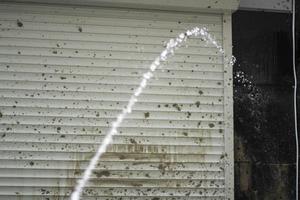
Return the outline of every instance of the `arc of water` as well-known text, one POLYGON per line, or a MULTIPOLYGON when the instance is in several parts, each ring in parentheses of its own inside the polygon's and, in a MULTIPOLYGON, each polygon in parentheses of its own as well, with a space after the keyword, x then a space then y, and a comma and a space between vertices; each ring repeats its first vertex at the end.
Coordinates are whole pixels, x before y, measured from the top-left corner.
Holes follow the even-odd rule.
MULTIPOLYGON (((120 126, 126 116, 132 112, 132 108, 138 100, 138 98, 142 93, 148 82, 153 76, 153 74, 163 61, 166 61, 168 57, 172 56, 177 48, 180 47, 182 43, 186 41, 188 37, 193 36, 199 36, 207 42, 212 44, 218 49, 220 53, 224 55, 224 51, 222 47, 218 44, 208 32, 206 28, 195 27, 189 30, 184 33, 179 34, 178 38, 172 39, 168 42, 166 47, 156 59, 152 63, 149 68, 147 72, 143 74, 143 78, 141 81, 139 86, 132 95, 129 100, 127 105, 117 117, 115 121, 112 124, 110 131, 108 132, 100 146, 98 148, 96 153, 90 161, 88 166, 84 172, 83 177, 79 179, 75 188, 71 196, 71 200, 79 200, 83 190, 100 158, 105 153, 107 148, 112 141, 114 136, 117 132, 118 127, 120 126)), ((233 56, 229 61, 231 65, 236 61, 233 56)))

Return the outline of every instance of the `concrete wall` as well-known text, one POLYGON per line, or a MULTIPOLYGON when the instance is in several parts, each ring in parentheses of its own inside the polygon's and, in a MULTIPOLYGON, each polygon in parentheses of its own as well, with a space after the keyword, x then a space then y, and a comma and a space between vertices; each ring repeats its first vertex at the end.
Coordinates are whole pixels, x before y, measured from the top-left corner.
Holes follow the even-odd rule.
POLYGON ((235 104, 234 108, 235 138, 235 200, 252 200, 295 199, 295 146, 293 108, 293 81, 291 43, 291 15, 287 13, 278 13, 250 11, 238 11, 233 16, 233 54, 237 57, 237 62, 234 68, 235 79, 234 80, 234 98, 235 104), (239 77, 246 77, 245 79, 239 77))

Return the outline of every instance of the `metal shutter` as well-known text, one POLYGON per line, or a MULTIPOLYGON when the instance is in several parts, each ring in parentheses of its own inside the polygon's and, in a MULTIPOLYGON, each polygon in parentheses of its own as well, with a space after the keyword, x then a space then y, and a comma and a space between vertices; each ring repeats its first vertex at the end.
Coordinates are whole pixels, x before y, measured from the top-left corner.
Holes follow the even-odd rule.
MULTIPOLYGON (((79 8, 59 6, 22 4, 0 4, 0 11, 0 139, 0 199, 20 199, 24 200, 43 199, 55 200, 68 198, 73 187, 87 165, 95 150, 108 130, 108 126, 123 107, 141 79, 141 75, 163 48, 164 42, 189 28, 196 26, 206 26, 216 38, 219 43, 225 45, 225 49, 230 53, 230 17, 219 14, 208 14, 153 11, 145 11, 130 9, 100 8, 79 8)), ((84 199, 130 200, 205 199, 233 199, 232 144, 232 101, 231 66, 223 64, 223 56, 218 54, 216 49, 197 38, 193 38, 188 41, 188 48, 182 48, 157 73, 135 107, 133 112, 125 121, 113 143, 99 164, 88 186, 84 191, 84 199)))

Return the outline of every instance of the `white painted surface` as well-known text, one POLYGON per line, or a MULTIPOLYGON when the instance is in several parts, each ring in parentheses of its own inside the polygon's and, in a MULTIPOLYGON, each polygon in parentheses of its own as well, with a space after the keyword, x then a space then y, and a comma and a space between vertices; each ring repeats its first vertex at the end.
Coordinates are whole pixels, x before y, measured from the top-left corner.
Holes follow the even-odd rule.
POLYGON ((236 10, 238 6, 240 0, 191 0, 136 0, 50 0, 52 1, 46 0, 4 0, 10 2, 25 2, 38 3, 55 4, 76 5, 99 6, 117 7, 134 8, 150 9, 163 10, 189 11, 197 12, 201 11, 206 12, 220 12, 236 10))
MULTIPOLYGON (((226 197, 229 199, 234 199, 234 142, 233 138, 234 134, 233 129, 233 76, 232 63, 224 63, 224 128, 225 154, 224 158, 225 170, 225 187, 226 197)), ((222 20, 223 24, 223 42, 224 50, 231 59, 232 53, 232 22, 231 15, 224 15, 222 20)))
POLYGON ((292 0, 241 0, 240 3, 240 9, 249 10, 261 10, 272 11, 291 12, 292 6, 292 0))
MULTIPOLYGON (((74 185, 76 178, 80 176, 107 130, 109 124, 120 111, 139 82, 141 74, 145 71, 152 60, 163 48, 164 41, 191 27, 204 25, 209 28, 221 44, 225 35, 224 42, 229 53, 231 48, 230 21, 224 22, 222 15, 210 14, 189 14, 166 12, 154 12, 101 8, 96 9, 30 5, 26 6, 19 5, 1 4, 0 9, 0 110, 1 114, 0 123, 0 199, 66 199, 74 185)), ((124 123, 112 146, 99 164, 91 182, 85 191, 85 199, 95 199, 101 197, 111 199, 153 199, 157 198, 164 200, 172 198, 178 199, 232 199, 233 179, 224 180, 233 171, 232 159, 232 144, 232 121, 223 121, 232 119, 232 85, 228 85, 232 80, 224 71, 232 68, 223 64, 223 56, 217 54, 217 50, 197 39, 193 38, 188 41, 189 48, 182 48, 174 58, 159 72, 141 97, 133 112, 124 123)))

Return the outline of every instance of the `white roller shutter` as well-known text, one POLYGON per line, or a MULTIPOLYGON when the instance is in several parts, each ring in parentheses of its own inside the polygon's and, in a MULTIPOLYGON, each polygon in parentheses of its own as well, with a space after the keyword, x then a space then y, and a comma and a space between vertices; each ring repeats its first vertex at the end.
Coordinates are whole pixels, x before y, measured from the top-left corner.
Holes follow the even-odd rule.
MULTIPOLYGON (((230 16, 218 14, 209 14, 131 10, 108 8, 77 8, 60 6, 21 4, 0 4, 0 11, 0 157, 0 200, 67 199, 76 181, 81 175, 107 131, 110 124, 121 110, 140 81, 143 72, 163 48, 164 43, 187 29, 196 26, 206 26, 224 48, 231 54, 230 16)), ((231 66, 224 65, 222 55, 218 54, 216 49, 197 38, 192 38, 187 43, 189 48, 181 48, 171 60, 158 71, 135 107, 133 112, 124 122, 108 151, 98 165, 88 186, 84 191, 84 199, 130 200, 205 199, 233 199, 232 88, 231 81, 231 66)))

